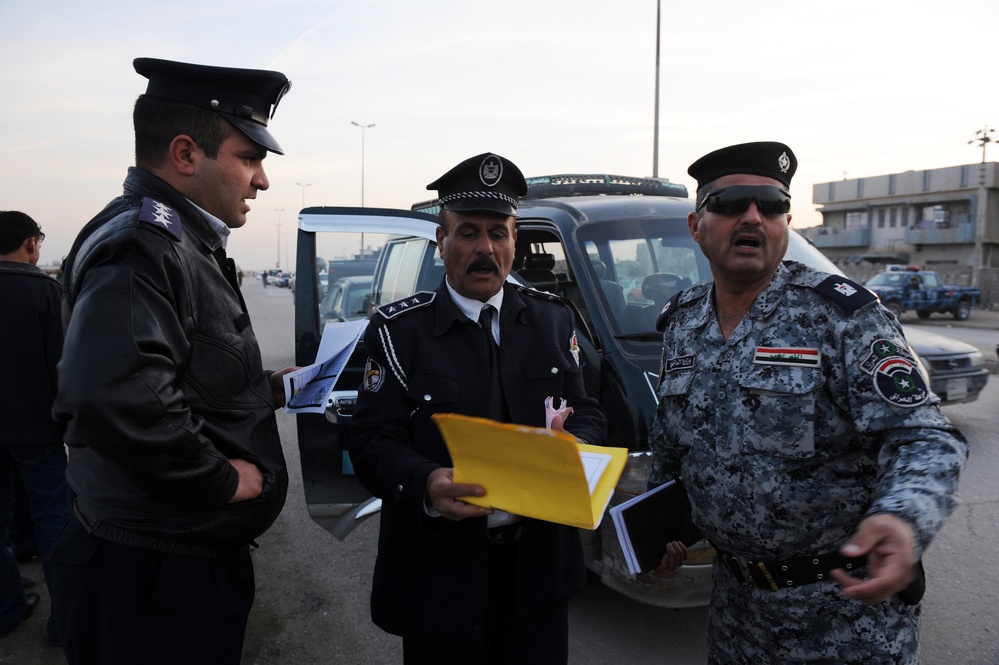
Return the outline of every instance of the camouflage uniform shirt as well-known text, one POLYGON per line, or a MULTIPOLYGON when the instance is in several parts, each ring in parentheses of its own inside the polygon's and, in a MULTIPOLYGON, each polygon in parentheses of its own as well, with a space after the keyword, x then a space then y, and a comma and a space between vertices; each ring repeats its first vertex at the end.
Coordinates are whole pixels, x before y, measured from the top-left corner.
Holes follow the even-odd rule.
MULTIPOLYGON (((667 306, 658 411, 649 438, 654 460, 650 484, 660 484, 673 477, 682 477, 690 497, 693 519, 714 545, 754 558, 788 559, 834 551, 850 537, 863 517, 878 513, 896 514, 912 527, 919 556, 952 511, 958 476, 967 456, 967 443, 936 405, 940 401, 927 387, 897 322, 868 291, 846 279, 821 273, 787 260, 726 342, 716 319, 710 283, 683 292, 667 306)), ((860 612, 861 604, 839 595, 837 584, 829 582, 776 591, 744 590, 764 605, 795 606, 789 597, 837 597, 860 612)), ((719 588, 740 587, 716 582, 727 571, 716 564, 712 612, 732 612, 732 599, 719 600, 719 588)), ((758 607, 761 631, 778 631, 779 623, 765 619, 766 607, 758 607)), ((746 661, 770 662, 751 650, 742 654, 746 661)), ((910 624, 909 637, 918 638, 918 610, 910 624)), ((863 630, 887 628, 882 616, 863 630)), ((762 644, 774 644, 772 635, 759 635, 762 644)), ((848 659, 834 648, 829 657, 848 659)), ((733 620, 746 627, 746 615, 733 620)), ((729 652, 722 660, 741 660, 729 652)), ((919 648, 909 643, 902 651, 919 648)))

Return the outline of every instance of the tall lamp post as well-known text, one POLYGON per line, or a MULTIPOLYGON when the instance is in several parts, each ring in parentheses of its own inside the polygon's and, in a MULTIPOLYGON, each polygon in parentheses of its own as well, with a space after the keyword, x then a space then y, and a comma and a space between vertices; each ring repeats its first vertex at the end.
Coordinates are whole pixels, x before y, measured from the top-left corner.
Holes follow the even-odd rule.
POLYGON ((280 270, 280 247, 281 225, 280 219, 282 213, 284 209, 275 208, 274 210, 278 212, 278 221, 275 225, 277 229, 277 233, 276 268, 280 270))
POLYGON ((304 210, 305 206, 305 188, 312 185, 310 184, 312 183, 296 183, 296 185, 302 187, 302 207, 304 210))
POLYGON ((365 142, 365 130, 374 127, 375 123, 364 125, 351 120, 351 124, 360 128, 362 137, 361 148, 361 207, 364 208, 364 164, 365 142))
MULTIPOLYGON (((362 138, 361 145, 361 207, 364 208, 364 162, 365 130, 374 127, 375 123, 364 125, 351 120, 351 124, 361 129, 361 134, 362 138)), ((361 237, 360 258, 364 258, 365 254, 364 241, 364 235, 362 231, 361 237)))

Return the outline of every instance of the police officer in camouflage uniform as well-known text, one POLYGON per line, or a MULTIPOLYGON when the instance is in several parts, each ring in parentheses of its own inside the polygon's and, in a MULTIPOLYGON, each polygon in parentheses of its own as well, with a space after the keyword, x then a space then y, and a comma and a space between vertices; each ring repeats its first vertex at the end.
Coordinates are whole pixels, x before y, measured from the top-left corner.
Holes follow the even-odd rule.
MULTIPOLYGON (((820 273, 794 261, 783 261, 789 234, 790 183, 797 161, 787 145, 767 142, 730 146, 701 157, 687 171, 698 183, 696 210, 688 215, 689 230, 710 262, 714 281, 681 292, 666 305, 658 322, 664 341, 658 412, 649 438, 655 461, 650 486, 680 477, 688 490, 693 520, 716 548, 708 637, 711 663, 918 663, 922 554, 955 506, 954 492, 968 453, 967 441, 941 413, 896 320, 869 291, 843 277, 820 273)), ((683 559, 682 545, 672 543, 659 572, 683 559)))

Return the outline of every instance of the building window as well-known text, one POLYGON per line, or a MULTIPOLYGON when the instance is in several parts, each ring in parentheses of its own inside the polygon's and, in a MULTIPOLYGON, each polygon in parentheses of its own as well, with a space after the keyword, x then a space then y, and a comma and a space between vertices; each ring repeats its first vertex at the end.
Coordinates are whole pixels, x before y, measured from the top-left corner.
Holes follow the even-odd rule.
POLYGON ((910 210, 908 207, 904 207, 901 211, 902 214, 901 219, 901 224, 903 228, 907 228, 909 225, 910 210))
POLYGON ((828 197, 829 201, 835 201, 835 183, 830 181, 828 188, 828 197))
POLYGON ((933 211, 933 217, 934 225, 939 228, 946 228, 950 226, 950 219, 949 210, 948 210, 942 206, 934 206, 933 211))
POLYGON ((857 180, 857 198, 863 198, 864 186, 864 180, 861 178, 857 180))
POLYGON ((968 165, 962 165, 960 169, 960 187, 965 188, 969 186, 968 169, 968 165))
POLYGON ((845 228, 850 229, 863 228, 867 226, 866 212, 861 211, 855 212, 847 212, 845 219, 845 228))
POLYGON ((889 226, 892 228, 896 228, 897 224, 897 208, 891 208, 889 214, 889 226))
MULTIPOLYGON (((930 191, 931 183, 931 171, 927 170, 923 172, 923 176, 922 189, 925 193, 925 191, 930 191)), ((963 171, 962 173, 962 181, 964 178, 963 171)))
POLYGON ((878 209, 878 228, 884 228, 885 222, 885 209, 878 209))
POLYGON ((889 195, 894 195, 896 191, 896 179, 895 174, 889 174, 889 195))

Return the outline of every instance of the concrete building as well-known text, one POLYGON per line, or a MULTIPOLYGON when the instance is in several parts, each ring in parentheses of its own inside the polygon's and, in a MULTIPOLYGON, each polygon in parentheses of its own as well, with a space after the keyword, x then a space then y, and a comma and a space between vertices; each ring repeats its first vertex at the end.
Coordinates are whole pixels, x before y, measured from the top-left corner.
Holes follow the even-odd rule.
POLYGON ((999 305, 999 162, 987 162, 951 167, 821 183, 813 186, 813 200, 823 217, 823 225, 801 230, 846 274, 860 282, 883 270, 887 263, 913 264, 938 272, 946 284, 981 286, 985 306, 999 305))

